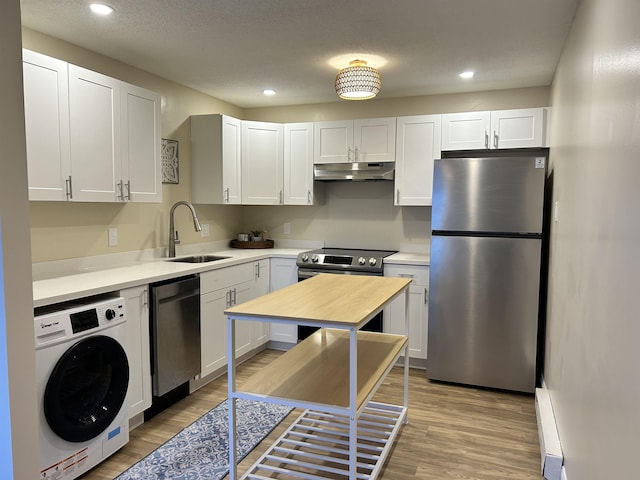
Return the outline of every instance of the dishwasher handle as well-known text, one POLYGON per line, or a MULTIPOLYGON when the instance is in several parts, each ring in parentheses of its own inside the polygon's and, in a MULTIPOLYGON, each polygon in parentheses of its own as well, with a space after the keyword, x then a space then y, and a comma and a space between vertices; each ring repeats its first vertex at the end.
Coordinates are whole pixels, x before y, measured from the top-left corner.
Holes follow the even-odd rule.
POLYGON ((153 291, 153 295, 157 302, 162 302, 167 299, 185 295, 188 294, 199 294, 200 288, 200 280, 199 276, 190 276, 177 279, 173 279, 166 282, 157 283, 151 285, 151 290, 153 291))

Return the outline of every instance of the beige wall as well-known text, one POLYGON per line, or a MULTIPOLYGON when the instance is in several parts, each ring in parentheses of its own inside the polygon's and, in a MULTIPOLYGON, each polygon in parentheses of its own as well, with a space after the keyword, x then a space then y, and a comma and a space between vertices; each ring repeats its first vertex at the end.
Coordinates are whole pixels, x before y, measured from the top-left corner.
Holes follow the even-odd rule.
POLYGON ((640 34, 637 21, 640 17, 640 3, 636 0, 583 0, 557 69, 552 91, 553 108, 551 158, 554 186, 554 201, 558 202, 558 223, 552 223, 550 275, 545 375, 558 425, 568 480, 640 479, 640 464, 637 458, 640 427, 640 366, 638 298, 638 275, 640 271, 640 216, 637 211, 640 201, 640 34))
MULTIPOLYGON (((179 140, 180 170, 180 185, 163 185, 163 204, 118 204, 30 202, 30 214, 33 261, 37 262, 162 247, 168 244, 168 213, 175 200, 190 199, 190 172, 189 115, 205 113, 225 113, 238 118, 276 122, 328 120, 545 106, 549 105, 549 88, 545 87, 473 93, 376 100, 364 102, 337 101, 333 103, 244 110, 111 59, 31 30, 23 29, 23 42, 25 47, 158 92, 162 95, 162 137, 179 140), (119 246, 107 247, 107 231, 109 227, 118 227, 119 246)), ((187 209, 178 209, 176 221, 183 244, 233 238, 240 231, 267 226, 271 238, 293 240, 325 240, 329 243, 368 245, 379 248, 398 248, 403 244, 415 244, 425 249, 430 237, 430 207, 393 207, 393 183, 363 185, 347 184, 319 185, 325 192, 325 203, 316 207, 252 207, 195 205, 200 221, 211 225, 211 237, 204 239, 192 229, 187 209), (292 223, 291 235, 283 236, 284 222, 292 223)))
POLYGON ((6 356, 2 363, 8 362, 9 392, 5 384, 6 370, 0 374, 0 409, 2 432, 2 450, 0 466, 0 478, 31 479, 39 478, 37 455, 38 434, 33 320, 27 188, 21 57, 20 18, 20 0, 4 1, 0 18, 0 100, 0 162, 2 169, 0 180, 1 274, 0 316, 5 322, 0 322, 0 354, 6 356), (7 395, 11 414, 11 430, 6 429, 7 421, 7 395), (11 450, 5 442, 7 435, 11 436, 11 450))
POLYGON ((272 107, 245 109, 245 118, 259 121, 288 122, 320 121, 368 118, 461 112, 549 106, 549 87, 544 87, 442 95, 394 98, 352 102, 340 101, 324 104, 314 104, 280 107, 272 107))

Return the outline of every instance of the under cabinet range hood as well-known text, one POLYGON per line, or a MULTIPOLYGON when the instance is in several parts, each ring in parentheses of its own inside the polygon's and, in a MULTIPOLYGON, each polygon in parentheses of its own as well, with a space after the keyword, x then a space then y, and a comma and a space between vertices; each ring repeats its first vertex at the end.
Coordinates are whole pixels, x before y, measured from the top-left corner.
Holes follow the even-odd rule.
POLYGON ((395 162, 352 162, 348 163, 340 163, 314 164, 314 180, 323 181, 364 181, 387 180, 394 180, 394 174, 395 162))

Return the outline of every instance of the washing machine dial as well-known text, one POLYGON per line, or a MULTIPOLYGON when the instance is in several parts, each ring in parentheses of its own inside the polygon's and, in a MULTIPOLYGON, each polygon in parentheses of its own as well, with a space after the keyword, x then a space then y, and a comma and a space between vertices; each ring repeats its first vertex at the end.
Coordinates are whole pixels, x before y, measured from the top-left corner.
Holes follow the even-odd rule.
POLYGON ((116 319, 116 312, 112 309, 107 309, 105 312, 105 316, 107 320, 113 320, 115 317, 116 319))

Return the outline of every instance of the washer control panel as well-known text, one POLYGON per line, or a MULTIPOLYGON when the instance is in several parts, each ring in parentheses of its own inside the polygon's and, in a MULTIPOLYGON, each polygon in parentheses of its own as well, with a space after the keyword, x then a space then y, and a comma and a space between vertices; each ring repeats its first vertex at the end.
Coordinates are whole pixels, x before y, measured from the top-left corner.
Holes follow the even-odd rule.
POLYGON ((46 308, 40 315, 38 310, 34 319, 36 348, 49 345, 67 340, 71 337, 80 336, 121 323, 125 321, 125 302, 123 297, 116 297, 91 302, 76 301, 46 308))

